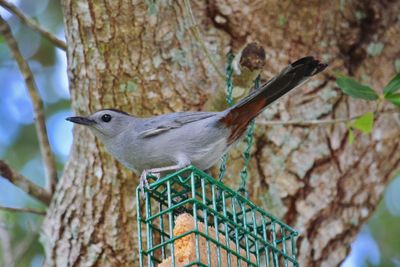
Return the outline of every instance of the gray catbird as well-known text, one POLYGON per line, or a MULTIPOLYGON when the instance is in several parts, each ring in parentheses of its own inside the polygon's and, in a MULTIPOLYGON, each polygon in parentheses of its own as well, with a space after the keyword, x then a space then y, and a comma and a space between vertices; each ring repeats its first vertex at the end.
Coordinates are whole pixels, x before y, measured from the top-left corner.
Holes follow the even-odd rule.
POLYGON ((120 110, 112 109, 102 109, 86 117, 77 116, 67 118, 68 121, 87 126, 100 140, 114 157, 128 168, 141 174, 140 181, 141 188, 147 181, 146 177, 149 172, 158 177, 163 172, 176 170, 192 164, 202 170, 206 170, 216 164, 223 154, 227 152, 245 132, 249 122, 259 114, 270 104, 314 75, 328 67, 312 57, 304 57, 289 65, 278 75, 262 85, 230 108, 220 112, 179 112, 148 118, 138 118, 120 110))

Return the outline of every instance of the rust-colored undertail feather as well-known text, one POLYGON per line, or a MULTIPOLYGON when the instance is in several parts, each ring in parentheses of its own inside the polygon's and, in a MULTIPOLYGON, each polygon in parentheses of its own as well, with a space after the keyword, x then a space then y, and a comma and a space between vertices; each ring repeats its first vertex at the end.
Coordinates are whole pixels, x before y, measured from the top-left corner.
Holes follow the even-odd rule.
POLYGON ((278 75, 265 83, 257 90, 252 92, 246 97, 230 108, 228 110, 226 115, 220 121, 232 130, 229 139, 229 143, 232 143, 242 136, 246 129, 249 122, 265 109, 269 105, 290 91, 303 83, 310 77, 324 70, 327 66, 327 64, 323 64, 311 57, 304 57, 291 64, 287 67, 278 75))

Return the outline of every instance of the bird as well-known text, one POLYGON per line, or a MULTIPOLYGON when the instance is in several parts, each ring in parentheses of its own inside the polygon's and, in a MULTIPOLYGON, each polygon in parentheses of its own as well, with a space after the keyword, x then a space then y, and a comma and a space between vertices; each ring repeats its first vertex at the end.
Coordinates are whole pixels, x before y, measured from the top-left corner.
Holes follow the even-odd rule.
POLYGON ((104 145, 107 151, 127 168, 140 175, 140 186, 142 194, 145 185, 149 188, 147 177, 149 173, 159 179, 162 173, 174 171, 192 165, 202 170, 207 170, 217 163, 223 155, 229 151, 245 133, 249 123, 262 112, 265 108, 290 91, 302 84, 311 77, 323 71, 328 66, 308 55, 290 64, 280 72, 277 76, 262 84, 257 90, 253 90, 245 97, 232 106, 220 112, 179 112, 144 118, 137 117, 120 110, 112 108, 98 110, 89 116, 76 116, 65 118, 71 122, 88 127, 91 131, 104 145))

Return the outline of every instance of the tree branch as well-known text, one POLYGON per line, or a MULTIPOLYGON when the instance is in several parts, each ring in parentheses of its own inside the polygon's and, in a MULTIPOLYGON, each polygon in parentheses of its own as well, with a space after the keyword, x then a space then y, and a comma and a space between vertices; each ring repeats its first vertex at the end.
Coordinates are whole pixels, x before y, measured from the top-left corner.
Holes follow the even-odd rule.
MULTIPOLYGON (((363 116, 365 114, 360 114, 362 115, 359 115, 347 118, 332 119, 322 120, 307 120, 309 121, 301 120, 277 121, 268 121, 264 119, 256 119, 256 123, 260 125, 268 126, 281 125, 287 126, 287 125, 303 127, 304 126, 320 126, 330 124, 347 123, 351 121, 355 120, 363 116)), ((375 113, 376 116, 378 114, 383 115, 399 113, 399 111, 393 110, 390 111, 380 112, 375 113)))
POLYGON ((10 168, 4 161, 0 160, 0 175, 30 195, 34 197, 42 202, 47 205, 49 205, 52 196, 49 192, 37 185, 32 182, 22 175, 10 168))
POLYGON ((57 180, 57 176, 56 163, 50 147, 46 129, 44 111, 43 103, 39 97, 38 90, 35 83, 33 74, 28 64, 23 57, 19 49, 16 41, 7 22, 0 16, 0 32, 4 37, 19 67, 20 71, 24 78, 28 90, 33 103, 36 120, 35 124, 41 152, 43 158, 47 180, 46 181, 47 187, 50 193, 54 192, 57 180))
POLYGON ((46 211, 38 210, 40 209, 28 208, 18 208, 10 207, 0 206, 0 210, 9 211, 9 212, 26 213, 30 213, 38 215, 42 215, 42 216, 46 215, 46 211))
POLYGON ((17 6, 4 0, 0 0, 0 5, 11 13, 18 17, 21 21, 24 24, 35 31, 39 32, 43 37, 47 39, 51 42, 56 46, 65 51, 66 51, 67 47, 66 43, 63 41, 59 39, 51 33, 38 24, 38 23, 31 19, 27 16, 20 10, 19 10, 17 6))

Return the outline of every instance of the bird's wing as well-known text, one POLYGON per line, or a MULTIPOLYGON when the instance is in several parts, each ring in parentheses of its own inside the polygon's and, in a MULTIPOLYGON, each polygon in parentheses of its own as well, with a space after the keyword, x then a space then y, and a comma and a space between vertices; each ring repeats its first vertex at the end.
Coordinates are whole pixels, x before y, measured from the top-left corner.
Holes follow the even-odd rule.
POLYGON ((172 129, 180 128, 184 125, 194 122, 212 117, 217 115, 219 113, 211 112, 178 112, 174 113, 168 114, 146 119, 140 132, 139 136, 144 138, 154 136, 172 129))

